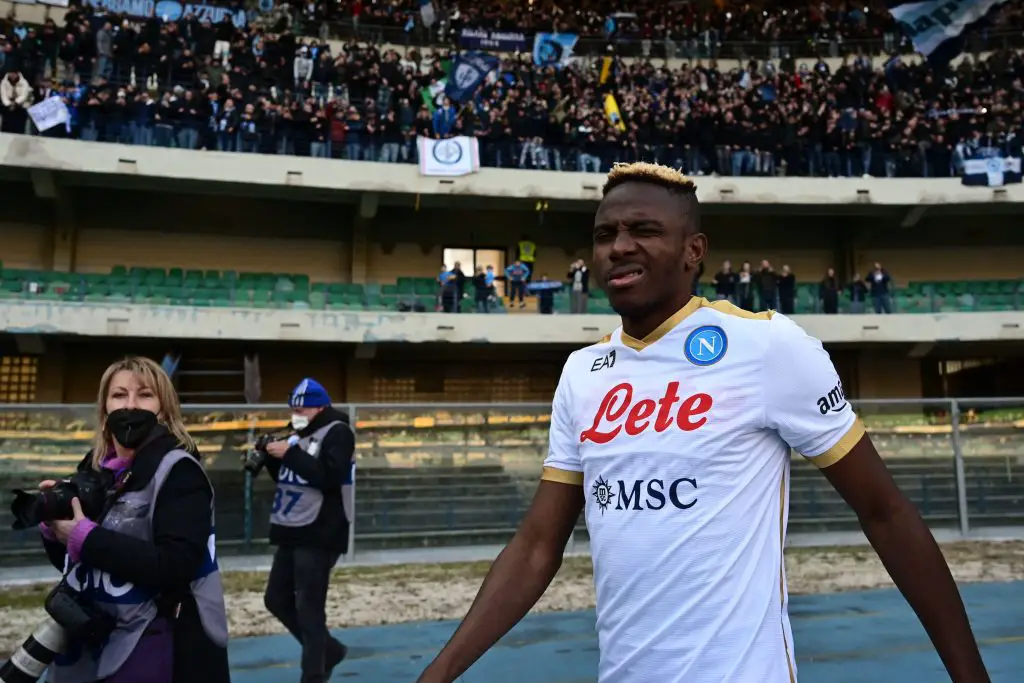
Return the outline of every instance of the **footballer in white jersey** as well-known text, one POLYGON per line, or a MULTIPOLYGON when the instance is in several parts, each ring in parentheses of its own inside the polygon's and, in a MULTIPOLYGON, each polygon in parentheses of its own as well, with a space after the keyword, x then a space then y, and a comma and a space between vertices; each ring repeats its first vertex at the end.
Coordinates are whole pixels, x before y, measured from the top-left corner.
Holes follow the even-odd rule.
POLYGON ((794 450, 813 462, 857 513, 863 530, 923 624, 955 683, 985 683, 989 681, 955 583, 938 547, 913 505, 900 493, 845 396, 840 380, 823 345, 782 314, 752 312, 693 296, 694 275, 706 251, 693 183, 673 170, 651 164, 618 165, 610 174, 595 220, 593 267, 623 325, 598 343, 573 353, 565 364, 553 401, 549 448, 537 494, 515 537, 494 563, 462 625, 420 678, 420 683, 451 683, 530 610, 557 572, 566 543, 583 509, 591 541, 597 602, 600 683, 795 683, 797 668, 788 616, 784 561, 790 458, 794 450))
POLYGON ((791 447, 825 467, 839 461, 864 434, 825 350, 784 315, 747 312, 727 303, 695 298, 642 341, 617 330, 599 344, 574 352, 566 364, 554 398, 549 451, 542 479, 582 486, 595 575, 601 682, 693 681, 791 682, 796 670, 788 619, 783 559, 791 447))

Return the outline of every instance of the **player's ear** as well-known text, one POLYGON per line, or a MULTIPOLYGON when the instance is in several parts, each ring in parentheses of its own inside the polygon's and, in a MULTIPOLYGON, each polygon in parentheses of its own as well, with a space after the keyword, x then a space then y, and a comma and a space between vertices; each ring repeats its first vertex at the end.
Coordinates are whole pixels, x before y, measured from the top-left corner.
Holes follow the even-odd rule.
POLYGON ((702 233, 695 233, 687 236, 684 251, 684 256, 688 270, 696 270, 704 259, 707 252, 707 237, 702 233))

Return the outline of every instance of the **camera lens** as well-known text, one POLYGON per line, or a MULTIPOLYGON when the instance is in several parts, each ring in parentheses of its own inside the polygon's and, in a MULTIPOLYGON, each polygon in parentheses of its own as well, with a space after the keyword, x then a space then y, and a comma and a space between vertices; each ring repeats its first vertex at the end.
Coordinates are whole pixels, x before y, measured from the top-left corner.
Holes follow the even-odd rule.
POLYGON ((42 512, 44 508, 41 494, 19 490, 15 490, 10 509, 15 520, 11 527, 15 530, 19 530, 37 526, 40 522, 44 521, 42 512))

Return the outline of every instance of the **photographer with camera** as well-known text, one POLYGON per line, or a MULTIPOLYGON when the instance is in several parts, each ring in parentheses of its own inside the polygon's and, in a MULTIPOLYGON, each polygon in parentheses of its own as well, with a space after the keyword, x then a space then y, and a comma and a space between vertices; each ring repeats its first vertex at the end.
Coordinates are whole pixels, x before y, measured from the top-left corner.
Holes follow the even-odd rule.
POLYGON ((167 374, 154 361, 131 356, 110 366, 102 376, 98 397, 96 442, 68 482, 43 481, 35 497, 21 491, 12 508, 19 528, 39 523, 49 560, 66 575, 46 600, 46 609, 52 620, 41 627, 0 673, 0 680, 36 680, 44 657, 50 656, 49 683, 229 683, 227 620, 221 579, 214 553, 214 492, 182 420, 179 402, 167 374), (23 677, 3 673, 17 669, 23 677))
POLYGON ((333 670, 347 655, 347 647, 331 636, 327 630, 325 607, 331 571, 340 557, 348 549, 350 520, 353 514, 347 494, 351 491, 355 438, 347 415, 333 408, 326 390, 317 381, 306 378, 294 389, 289 399, 293 434, 286 439, 264 443, 266 469, 277 483, 272 507, 270 543, 277 546, 265 593, 265 606, 302 645, 301 683, 321 683, 329 680, 333 670))

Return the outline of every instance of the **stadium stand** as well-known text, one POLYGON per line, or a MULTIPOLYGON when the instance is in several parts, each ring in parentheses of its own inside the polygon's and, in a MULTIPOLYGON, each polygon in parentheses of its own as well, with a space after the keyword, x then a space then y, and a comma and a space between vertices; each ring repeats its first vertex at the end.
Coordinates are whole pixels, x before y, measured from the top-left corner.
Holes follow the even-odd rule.
MULTIPOLYGON (((1019 156, 1024 135, 1024 63, 1019 52, 1024 1, 1007 2, 991 31, 971 36, 970 51, 988 55, 963 59, 946 75, 910 59, 884 59, 912 51, 879 2, 852 9, 834 2, 809 8, 790 3, 720 5, 715 11, 639 0, 613 17, 611 3, 577 0, 506 3, 437 3, 440 26, 427 32, 419 24, 419 2, 365 3, 316 3, 279 16, 278 26, 132 19, 77 8, 37 29, 0 19, 6 43, 0 74, 21 73, 28 102, 63 96, 71 119, 43 134, 113 143, 415 164, 415 136, 473 135, 479 139, 484 165, 554 170, 605 171, 613 162, 649 158, 700 174, 739 175, 952 177, 971 148, 985 143, 1019 156), (514 29, 527 32, 553 29, 579 31, 581 63, 558 72, 534 66, 527 56, 503 55, 500 77, 483 88, 470 106, 455 109, 422 96, 448 69, 465 29, 514 29), (614 92, 628 127, 623 134, 606 120, 600 97, 614 92), (615 55, 609 82, 601 85, 600 57, 615 55), (739 59, 735 66, 684 59, 739 59), (358 37, 343 45, 328 39, 358 37)), ((546 441, 546 408, 534 406, 532 412, 497 409, 472 414, 436 409, 377 409, 374 419, 359 418, 359 497, 356 525, 360 548, 493 541, 510 535, 533 488, 546 441)), ((23 301, 135 303, 144 305, 332 310, 438 310, 438 283, 434 278, 400 277, 389 283, 323 282, 302 273, 198 269, 156 268, 126 263, 104 272, 65 272, 0 266, 0 298, 23 301)), ((1020 439, 1024 412, 992 409, 962 417, 955 433, 948 415, 936 410, 865 416, 867 427, 902 485, 934 526, 956 526, 958 517, 953 451, 964 453, 969 514, 982 525, 1022 523, 1020 439)), ((283 426, 282 415, 217 411, 189 425, 211 467, 218 493, 219 537, 229 546, 264 538, 267 498, 261 482, 252 496, 237 468, 254 431, 283 426)), ((0 477, 5 489, 66 472, 79 460, 91 437, 91 416, 0 409, 0 477)), ((979 272, 979 280, 911 280, 894 290, 894 313, 1021 310, 1024 279, 994 279, 979 272)), ((794 530, 848 529, 857 523, 826 483, 804 463, 793 472, 791 525, 794 530)), ((822 312, 820 281, 797 284, 795 313, 822 312)), ((2 530, 0 562, 16 562, 33 540, 2 530)), ((15 105, 2 111, 4 133, 34 132, 15 105)), ((588 312, 610 313, 606 298, 594 289, 588 312)), ((559 293, 553 310, 568 313, 568 297, 559 293)), ((844 286, 838 312, 854 309, 844 286)))
MULTIPOLYGON (((715 62, 656 66, 647 60, 616 59, 608 82, 603 85, 597 58, 560 70, 536 67, 527 55, 505 56, 498 75, 461 108, 424 94, 447 73, 454 52, 442 44, 432 51, 407 50, 404 55, 379 43, 336 45, 254 27, 239 30, 226 19, 215 26, 191 19, 162 23, 156 18, 111 29, 120 17, 70 9, 61 28, 51 21, 37 32, 17 25, 4 28, 11 48, 1 70, 23 74, 23 103, 59 94, 69 107, 69 124, 48 129, 44 134, 120 143, 408 163, 416 162, 415 136, 473 135, 480 140, 483 166, 605 171, 616 161, 653 160, 683 168, 691 174, 928 177, 956 177, 964 160, 979 145, 1002 147, 1006 155, 1019 155, 1022 141, 1021 90, 1012 86, 1024 76, 1023 58, 1013 50, 998 50, 983 59, 965 58, 950 75, 899 58, 884 62, 847 50, 844 35, 890 35, 885 12, 801 13, 809 24, 777 20, 758 29, 749 7, 719 27, 708 18, 669 15, 662 26, 687 25, 689 33, 773 40, 814 26, 820 40, 842 43, 843 62, 835 69, 819 56, 813 63, 786 56, 719 69, 715 62), (607 119, 602 102, 606 93, 614 93, 625 124, 622 130, 607 119)), ((5 110, 3 131, 17 133, 32 130, 22 105, 5 110)), ((623 23, 623 31, 655 36, 658 31, 644 8, 623 23)), ((1011 27, 1021 16, 1021 2, 1007 4, 996 26, 1011 27)), ((978 48, 1004 45, 997 32, 980 36, 978 48)), ((493 11, 468 11, 461 21, 493 17, 493 11)), ((575 19, 598 30, 589 8, 575 19)), ((374 19, 399 22, 409 15, 397 11, 374 19)), ((528 25, 547 25, 541 11, 528 25)))
MULTIPOLYGON (((0 262, 0 299, 134 303, 149 305, 202 306, 252 308, 288 308, 318 310, 440 310, 438 283, 434 278, 399 277, 394 284, 311 282, 307 275, 284 273, 242 273, 227 271, 151 268, 115 266, 109 274, 73 273, 5 268, 0 262)), ((900 313, 919 313, 1020 310, 1024 293, 1024 279, 1018 280, 992 280, 911 282, 895 291, 893 310, 900 313)), ((803 282, 796 286, 795 312, 799 314, 822 313, 821 284, 803 282)), ((597 289, 591 292, 588 312, 594 314, 611 313, 605 294, 597 289)), ((564 314, 570 311, 568 293, 555 293, 555 313, 564 314)), ((841 289, 840 312, 851 312, 850 290, 846 287, 841 289)), ((505 311, 508 303, 499 296, 499 312, 505 311)), ((705 295, 714 296, 712 286, 706 285, 705 295)), ((519 312, 513 307, 507 307, 508 312, 519 312)))
MULTIPOLYGON (((624 4, 591 0, 515 2, 434 2, 442 29, 426 37, 419 29, 421 14, 418 0, 406 0, 384 4, 362 2, 310 4, 302 9, 302 22, 319 28, 326 21, 329 36, 375 35, 398 44, 439 37, 457 42, 463 29, 483 29, 530 34, 540 30, 576 33, 582 37, 576 51, 586 54, 603 54, 610 42, 620 53, 674 57, 743 57, 789 54, 800 57, 857 52, 874 55, 910 50, 908 41, 902 36, 883 2, 867 2, 848 7, 840 3, 752 2, 665 3, 658 0, 640 0, 624 4)), ((991 34, 977 37, 971 51, 979 51, 986 44, 995 45, 1019 16, 1010 8, 996 21, 991 34)))

